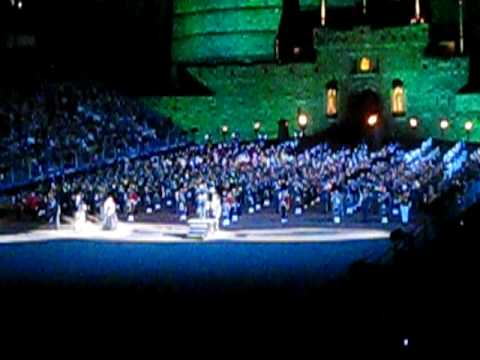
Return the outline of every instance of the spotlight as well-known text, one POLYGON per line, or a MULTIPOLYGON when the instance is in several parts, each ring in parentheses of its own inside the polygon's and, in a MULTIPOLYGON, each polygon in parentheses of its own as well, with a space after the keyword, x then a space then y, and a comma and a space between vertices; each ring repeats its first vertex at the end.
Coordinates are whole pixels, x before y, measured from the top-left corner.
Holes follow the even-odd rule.
POLYGON ((412 129, 414 129, 418 128, 419 122, 417 118, 413 117, 411 119, 410 117, 409 124, 412 129))
POLYGON ((442 131, 444 131, 448 129, 450 124, 449 123, 447 119, 442 119, 440 122, 440 127, 442 131))
POLYGON ((371 115, 370 115, 367 121, 368 125, 373 128, 374 127, 377 125, 378 121, 378 114, 373 114, 371 115))
POLYGON ((297 119, 298 125, 302 131, 304 131, 308 125, 309 120, 307 115, 304 113, 300 113, 297 119))
POLYGON ((19 1, 17 7, 18 5, 18 9, 22 9, 23 8, 23 4, 22 1, 19 1))
POLYGON ((472 121, 467 121, 464 126, 465 130, 465 131, 470 132, 474 129, 473 128, 474 125, 472 121))

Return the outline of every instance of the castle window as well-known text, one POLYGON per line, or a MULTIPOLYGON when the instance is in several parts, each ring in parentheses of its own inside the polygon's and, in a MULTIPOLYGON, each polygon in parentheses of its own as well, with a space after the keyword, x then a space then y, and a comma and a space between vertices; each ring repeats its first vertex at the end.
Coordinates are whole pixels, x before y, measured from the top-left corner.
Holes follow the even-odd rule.
POLYGON ((335 117, 337 114, 337 83, 336 81, 332 81, 327 84, 326 93, 326 113, 328 117, 335 117))
POLYGON ((373 69, 373 63, 371 59, 367 57, 364 57, 360 59, 358 66, 360 72, 371 72, 373 69))
POLYGON ((392 112, 394 116, 401 116, 405 114, 405 93, 404 89, 403 82, 399 80, 394 80, 392 86, 392 112))

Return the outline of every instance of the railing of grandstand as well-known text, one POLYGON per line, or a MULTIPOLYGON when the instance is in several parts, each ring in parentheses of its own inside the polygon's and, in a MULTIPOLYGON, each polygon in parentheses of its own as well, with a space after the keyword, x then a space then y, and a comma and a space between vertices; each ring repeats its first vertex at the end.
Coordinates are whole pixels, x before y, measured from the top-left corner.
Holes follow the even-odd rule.
MULTIPOLYGON (((39 182, 49 178, 91 170, 109 164, 111 164, 122 158, 134 159, 140 157, 156 154, 171 149, 185 145, 185 141, 179 137, 175 129, 169 130, 164 138, 159 138, 143 143, 139 143, 136 147, 126 146, 121 147, 107 146, 102 146, 102 152, 83 150, 71 151, 63 153, 47 154, 46 160, 39 164, 36 160, 23 157, 7 159, 6 164, 0 164, 0 190, 6 190, 39 182)), ((104 145, 108 143, 109 139, 105 139, 104 145)))

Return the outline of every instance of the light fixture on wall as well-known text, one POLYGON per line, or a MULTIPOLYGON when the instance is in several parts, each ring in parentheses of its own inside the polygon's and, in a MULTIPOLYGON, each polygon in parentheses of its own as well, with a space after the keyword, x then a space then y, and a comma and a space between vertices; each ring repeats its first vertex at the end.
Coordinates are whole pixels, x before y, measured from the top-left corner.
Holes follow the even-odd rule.
POLYGON ((445 118, 440 121, 440 127, 442 134, 442 138, 444 138, 446 132, 450 126, 448 119, 445 118))
POLYGON ((464 127, 465 130, 467 135, 467 139, 469 142, 471 133, 473 131, 474 125, 473 121, 469 120, 465 122, 464 127))
POLYGON ((299 127, 303 130, 305 130, 308 125, 308 117, 305 113, 301 113, 298 117, 298 123, 299 127))
POLYGON ((409 124, 411 129, 417 129, 419 125, 419 121, 418 118, 414 117, 413 117, 409 119, 409 124))
POLYGON ((372 128, 376 126, 378 122, 378 114, 372 114, 368 117, 367 122, 367 124, 372 128))
POLYGON ((446 131, 449 127, 450 125, 448 119, 445 119, 445 118, 440 121, 440 127, 442 131, 446 131))
POLYGON ((309 122, 309 118, 307 114, 304 112, 299 110, 298 112, 297 119, 297 123, 301 131, 300 136, 303 137, 305 131, 308 126, 309 122))
POLYGON ((223 141, 225 142, 227 134, 228 134, 229 130, 229 129, 227 125, 223 125, 221 129, 222 137, 223 137, 223 141))
POLYGON ((470 121, 465 122, 465 123, 464 127, 466 132, 469 133, 473 130, 474 125, 473 122, 469 120, 470 121))
POLYGON ((255 133, 258 134, 261 128, 261 124, 258 120, 257 122, 255 122, 253 126, 254 130, 255 133))

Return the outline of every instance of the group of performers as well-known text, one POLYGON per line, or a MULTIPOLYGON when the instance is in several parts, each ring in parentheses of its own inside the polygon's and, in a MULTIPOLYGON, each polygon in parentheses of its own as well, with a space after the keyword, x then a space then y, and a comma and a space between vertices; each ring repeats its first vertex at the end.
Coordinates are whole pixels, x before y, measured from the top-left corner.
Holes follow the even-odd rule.
MULTIPOLYGON (((218 231, 221 219, 223 227, 227 227, 234 223, 238 222, 239 216, 242 211, 241 206, 232 193, 225 194, 223 202, 214 187, 209 188, 204 184, 200 184, 195 194, 196 217, 200 219, 214 219, 214 230, 218 231)), ((289 189, 286 187, 278 190, 276 202, 277 210, 282 225, 288 223, 288 216, 290 212, 298 216, 303 214, 305 204, 300 194, 295 192, 291 195, 289 189)), ((361 206, 368 210, 365 206, 368 202, 369 195, 365 194, 358 203, 345 197, 338 191, 333 191, 331 198, 331 209, 335 223, 341 223, 344 216, 351 214, 361 206)), ((117 205, 112 194, 109 194, 102 206, 100 216, 103 230, 115 230, 118 224, 117 205)), ((76 231, 81 231, 87 221, 87 206, 81 193, 76 193, 75 201, 74 227, 76 231)), ((59 229, 61 208, 53 195, 49 205, 49 224, 59 229)), ((175 195, 175 201, 180 221, 186 221, 188 216, 187 200, 182 192, 175 195)), ((402 223, 406 225, 409 221, 409 214, 412 204, 407 192, 402 198, 399 208, 402 223)), ((381 207, 380 211, 382 223, 388 223, 388 219, 391 208, 391 200, 386 192, 380 199, 381 207)), ((132 195, 127 202, 127 221, 134 221, 135 208, 138 202, 138 196, 132 195)), ((248 213, 252 214, 264 207, 270 207, 270 202, 267 198, 262 205, 257 203, 252 196, 246 204, 249 204, 248 213)), ((368 211, 364 211, 365 218, 368 211)))
MULTIPOLYGON (((260 201, 253 193, 247 191, 244 203, 241 203, 234 192, 224 192, 221 197, 214 186, 209 186, 205 183, 199 183, 195 191, 190 198, 194 200, 195 210, 188 206, 192 203, 185 192, 177 191, 172 200, 172 205, 176 208, 180 221, 186 221, 188 217, 193 215, 197 218, 214 220, 214 230, 218 231, 221 223, 224 228, 239 221, 239 216, 244 212, 251 214, 271 206, 270 202, 273 198, 273 206, 280 218, 281 224, 286 224, 290 213, 300 216, 309 205, 319 204, 325 207, 323 213, 332 212, 334 222, 338 224, 346 217, 361 209, 365 222, 370 211, 369 204, 373 201, 373 196, 367 192, 363 193, 356 197, 348 193, 346 196, 333 188, 330 199, 323 199, 320 195, 310 204, 306 204, 303 192, 294 187, 289 187, 286 183, 279 187, 274 194, 266 193, 260 201)), ((116 230, 118 223, 117 210, 118 206, 115 200, 113 193, 109 193, 98 210, 99 217, 103 230, 116 230)), ((88 206, 81 192, 77 192, 74 196, 74 229, 79 232, 84 228, 87 222, 87 214, 88 206)), ((392 199, 386 189, 379 189, 380 195, 377 196, 380 208, 381 222, 385 224, 389 222, 389 217, 392 211, 392 199)), ((49 199, 47 214, 51 227, 59 228, 60 224, 61 208, 60 203, 53 194, 49 199)), ((409 195, 406 190, 396 208, 403 224, 408 224, 412 203, 409 195)), ((136 211, 136 207, 139 202, 139 197, 135 192, 131 192, 127 198, 126 209, 127 221, 133 222, 136 211)), ((148 214, 159 210, 160 206, 158 208, 150 207, 146 209, 148 214)))
MULTIPOLYGON (((214 220, 214 230, 218 232, 220 225, 220 219, 222 215, 222 206, 220 198, 216 191, 213 187, 209 189, 204 185, 200 185, 196 195, 196 216, 200 219, 210 219, 214 220)), ((118 224, 117 209, 117 205, 112 194, 109 194, 103 204, 101 211, 100 218, 103 230, 115 230, 118 224)), ((87 222, 87 212, 88 208, 81 192, 75 194, 74 231, 81 231, 85 226, 87 222)), ((61 208, 58 202, 53 195, 51 205, 52 211, 49 217, 49 223, 53 225, 58 229, 60 226, 60 220, 61 208)), ((127 221, 134 221, 135 208, 138 202, 138 196, 130 196, 127 205, 127 221)), ((187 206, 186 199, 179 197, 177 201, 178 210, 180 214, 180 221, 187 221, 187 206)), ((229 209, 229 215, 233 202, 232 201, 224 203, 229 209)))
MULTIPOLYGON (((196 199, 196 216, 201 219, 210 219, 214 220, 214 231, 218 231, 219 227, 220 219, 222 215, 222 206, 220 198, 217 193, 214 187, 207 188, 206 184, 201 184, 197 190, 196 199)), ((180 220, 187 220, 187 206, 185 202, 181 201, 179 204, 179 210, 181 211, 181 215, 180 220)))
MULTIPOLYGON (((101 211, 100 218, 103 230, 116 230, 118 223, 117 210, 116 208, 117 206, 113 197, 110 193, 102 205, 101 211)), ((77 193, 75 196, 74 228, 75 231, 82 231, 87 223, 87 212, 88 208, 86 203, 81 193, 77 193)), ((56 218, 57 229, 59 228, 60 222, 60 207, 58 207, 56 218)))

